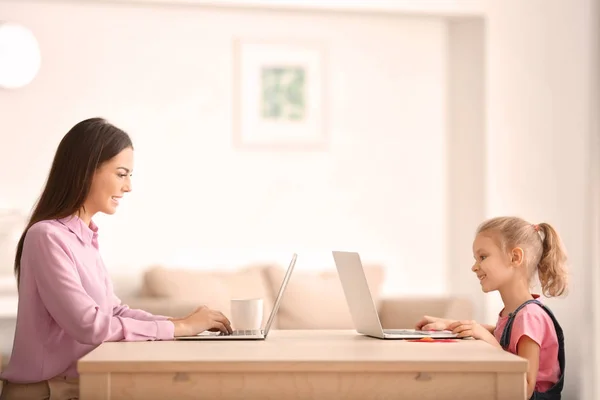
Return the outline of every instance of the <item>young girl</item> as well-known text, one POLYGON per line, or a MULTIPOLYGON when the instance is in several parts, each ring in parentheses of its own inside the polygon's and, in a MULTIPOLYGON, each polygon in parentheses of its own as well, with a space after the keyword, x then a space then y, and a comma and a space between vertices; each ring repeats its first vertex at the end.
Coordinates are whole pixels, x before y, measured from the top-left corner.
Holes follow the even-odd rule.
POLYGON ((46 399, 61 400, 78 398, 77 360, 105 341, 128 341, 169 340, 176 336, 193 335, 206 330, 232 331, 229 320, 220 312, 201 307, 187 317, 178 319, 154 315, 141 310, 132 310, 115 296, 110 278, 99 253, 98 230, 92 219, 96 213, 114 214, 123 195, 131 191, 131 174, 133 170, 133 148, 130 136, 101 118, 92 118, 76 124, 64 137, 59 145, 44 189, 18 244, 15 262, 19 299, 15 338, 10 362, 1 377, 4 383, 0 400, 21 399, 46 399))
POLYGON ((473 321, 453 321, 426 316, 417 323, 417 329, 430 330, 451 330, 460 337, 471 337, 491 343, 528 360, 527 383, 528 398, 539 400, 551 400, 560 399, 563 386, 565 357, 563 332, 552 312, 539 301, 539 295, 530 293, 530 284, 535 276, 539 277, 543 294, 547 297, 561 296, 567 289, 566 255, 558 234, 552 226, 546 223, 532 224, 516 217, 499 217, 487 221, 479 226, 473 245, 475 262, 472 268, 477 277, 484 292, 499 291, 504 305, 495 326, 481 325, 473 321))

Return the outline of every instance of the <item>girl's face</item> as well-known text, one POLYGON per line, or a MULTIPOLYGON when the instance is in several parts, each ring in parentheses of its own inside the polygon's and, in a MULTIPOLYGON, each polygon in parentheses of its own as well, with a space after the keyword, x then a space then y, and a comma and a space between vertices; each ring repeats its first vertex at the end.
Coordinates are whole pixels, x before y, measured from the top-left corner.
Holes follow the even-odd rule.
POLYGON ((517 269, 515 268, 514 259, 510 253, 503 252, 491 235, 479 233, 476 237, 473 243, 473 254, 475 259, 475 263, 471 269, 475 272, 480 282, 483 292, 487 293, 500 289, 515 279, 517 274, 517 269))
POLYGON ((101 165, 96 171, 93 178, 91 188, 85 203, 86 212, 91 216, 98 212, 102 212, 106 214, 114 214, 124 193, 132 191, 131 182, 131 174, 133 170, 133 149, 126 148, 114 157, 101 165))

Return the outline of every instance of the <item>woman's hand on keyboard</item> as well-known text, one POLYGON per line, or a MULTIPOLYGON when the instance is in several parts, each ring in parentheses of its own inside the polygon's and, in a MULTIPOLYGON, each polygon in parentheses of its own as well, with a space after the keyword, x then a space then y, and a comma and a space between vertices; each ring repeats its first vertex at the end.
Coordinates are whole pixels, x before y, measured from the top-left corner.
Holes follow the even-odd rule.
POLYGON ((213 310, 205 306, 201 306, 192 313, 184 318, 181 319, 173 320, 175 327, 175 332, 174 336, 187 336, 194 335, 206 331, 222 332, 229 335, 232 331, 231 324, 228 318, 223 315, 220 311, 213 310))

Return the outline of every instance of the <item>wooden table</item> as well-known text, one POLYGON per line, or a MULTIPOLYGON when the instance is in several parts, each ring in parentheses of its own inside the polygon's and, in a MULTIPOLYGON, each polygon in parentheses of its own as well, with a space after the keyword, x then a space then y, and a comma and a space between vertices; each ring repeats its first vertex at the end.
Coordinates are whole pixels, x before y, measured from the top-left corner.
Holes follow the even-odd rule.
POLYGON ((163 399, 361 399, 404 399, 435 400, 450 399, 505 400, 526 399, 526 360, 481 341, 465 340, 449 343, 420 343, 395 340, 380 340, 359 335, 354 331, 308 331, 272 331, 265 341, 181 341, 110 343, 103 344, 79 361, 80 400, 163 399))

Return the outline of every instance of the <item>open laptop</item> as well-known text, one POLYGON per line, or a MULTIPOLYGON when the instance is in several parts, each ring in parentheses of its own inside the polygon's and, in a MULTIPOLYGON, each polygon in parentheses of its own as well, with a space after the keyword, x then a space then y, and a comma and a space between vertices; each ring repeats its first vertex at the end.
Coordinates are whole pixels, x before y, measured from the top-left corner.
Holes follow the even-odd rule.
POLYGON ((436 339, 441 339, 456 338, 457 335, 449 331, 424 331, 412 329, 383 329, 371 294, 361 261, 359 254, 355 252, 351 252, 333 251, 333 255, 345 296, 354 325, 358 333, 369 336, 382 339, 421 339, 426 337, 436 339))
POLYGON ((294 268, 297 258, 297 254, 294 253, 281 285, 271 313, 264 329, 256 330, 235 330, 230 334, 225 334, 221 332, 214 332, 206 331, 197 335, 176 337, 175 340, 262 340, 266 339, 279 307, 282 298, 294 268))

